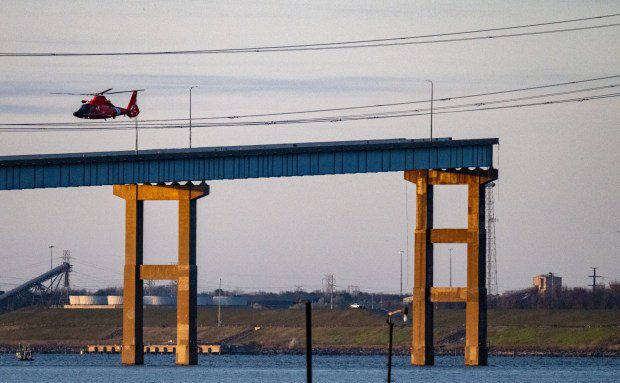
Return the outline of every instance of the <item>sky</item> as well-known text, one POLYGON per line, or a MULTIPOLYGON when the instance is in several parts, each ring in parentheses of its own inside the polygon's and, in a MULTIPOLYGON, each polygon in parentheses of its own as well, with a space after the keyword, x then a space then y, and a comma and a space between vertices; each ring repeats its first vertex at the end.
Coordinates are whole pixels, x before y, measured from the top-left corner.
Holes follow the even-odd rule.
MULTIPOLYGON (((347 50, 207 55, 104 57, 0 57, 0 122, 76 122, 72 114, 80 105, 80 96, 50 95, 54 92, 92 92, 107 89, 146 89, 139 96, 140 119, 188 117, 189 87, 193 85, 192 116, 201 117, 341 107, 429 99, 429 79, 435 83, 435 98, 495 91, 616 75, 620 66, 620 27, 610 28, 512 38, 347 50)), ((205 2, 201 1, 135 2, 0 1, 0 52, 70 52, 145 51, 230 48, 388 38, 519 25, 619 13, 620 5, 613 1, 477 1, 389 2, 359 1, 205 2)), ((214 290, 220 278, 225 289, 257 290, 320 289, 324 275, 333 273, 338 290, 354 284, 366 291, 399 292, 400 251, 406 251, 404 288, 412 288, 415 187, 404 182, 402 172, 387 173, 210 182, 211 194, 198 202, 198 289, 214 290)), ((620 159, 620 101, 613 99, 490 111, 434 115, 434 136, 458 139, 496 137, 501 141, 494 158, 500 175, 495 192, 498 288, 503 291, 529 287, 533 276, 551 271, 563 277, 566 286, 586 286, 593 265, 607 282, 620 279, 620 183, 617 170, 620 159)), ((72 286, 91 289, 121 285, 124 254, 124 205, 109 186, 0 192, 0 289, 8 289, 48 269, 51 244, 56 265, 65 248, 71 251, 74 267, 72 286)), ((370 139, 428 137, 429 116, 323 124, 194 128, 193 147, 370 139)), ((135 141, 132 131, 0 133, 0 155, 123 150, 133 149, 135 141)), ((176 206, 170 202, 149 202, 145 209, 145 263, 176 262, 176 206)), ((466 190, 462 185, 436 188, 435 227, 464 227, 466 223, 466 190)), ((435 245, 435 286, 448 285, 448 248, 453 247, 454 285, 465 286, 465 245, 435 245)), ((141 131, 140 149, 187 147, 188 137, 186 130, 141 131)), ((620 83, 620 77, 576 86, 509 95, 518 96, 620 83)), ((109 96, 116 105, 125 106, 129 96, 122 94, 109 96)), ((582 23, 578 26, 618 22, 618 17, 582 23)))

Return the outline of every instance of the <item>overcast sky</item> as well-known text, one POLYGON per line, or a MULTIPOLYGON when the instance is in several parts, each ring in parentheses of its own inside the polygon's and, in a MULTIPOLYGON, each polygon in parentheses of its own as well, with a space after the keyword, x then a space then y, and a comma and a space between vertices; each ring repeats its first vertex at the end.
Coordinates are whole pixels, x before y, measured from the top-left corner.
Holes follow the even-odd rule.
MULTIPOLYGON (((2 122, 68 122, 80 103, 80 96, 50 96, 49 92, 91 92, 106 89, 147 89, 137 97, 142 119, 188 117, 188 86, 198 85, 193 92, 193 117, 272 112, 396 102, 429 98, 428 78, 435 82, 435 98, 540 85, 620 74, 620 27, 564 33, 490 40, 332 51, 173 56, 41 58, 0 58, 0 116, 2 122)), ((384 38, 491 28, 610 14, 620 11, 618 1, 321 2, 124 2, 1 1, 0 52, 52 52, 135 51, 227 48, 384 38)), ((533 275, 552 271, 563 277, 567 286, 586 286, 592 265, 609 281, 620 279, 620 183, 617 170, 620 163, 620 101, 614 99, 480 112, 435 115, 434 136, 460 138, 499 137, 501 145, 494 162, 500 171, 496 201, 497 262, 499 287, 502 291, 530 286, 533 275)), ((372 174, 210 182, 212 193, 198 203, 198 266, 199 290, 213 290, 221 277, 225 288, 280 290, 302 285, 306 290, 320 288, 324 274, 334 274, 338 289, 357 284, 362 290, 398 292, 399 251, 407 249, 406 193, 409 199, 409 233, 415 225, 414 186, 406 187, 401 173, 372 174)), ((0 289, 7 289, 49 268, 49 244, 55 245, 54 257, 70 248, 74 261, 73 286, 95 288, 121 284, 124 255, 124 205, 109 187, 0 191, 0 289)), ((193 146, 208 146, 407 137, 428 137, 428 117, 408 118, 312 125, 194 129, 193 146)), ((133 149, 134 139, 132 132, 0 133, 0 155, 133 149)), ((151 202, 145 208, 145 263, 176 262, 176 205, 166 202, 151 202)), ((436 189, 436 227, 465 227, 467 211, 465 187, 447 186, 436 189)), ((171 130, 141 133, 140 148, 178 148, 187 145, 187 131, 171 130)), ((436 285, 448 285, 448 245, 435 246, 436 285)), ((465 245, 452 245, 455 285, 465 285, 465 245)), ((520 96, 620 83, 620 78, 578 85, 510 95, 520 96)), ((110 96, 115 105, 126 106, 128 94, 110 96)), ((582 26, 619 22, 614 18, 578 24, 582 26)), ((413 239, 410 233, 410 279, 404 285, 411 287, 413 239)), ((536 30, 573 26, 559 25, 536 30)))

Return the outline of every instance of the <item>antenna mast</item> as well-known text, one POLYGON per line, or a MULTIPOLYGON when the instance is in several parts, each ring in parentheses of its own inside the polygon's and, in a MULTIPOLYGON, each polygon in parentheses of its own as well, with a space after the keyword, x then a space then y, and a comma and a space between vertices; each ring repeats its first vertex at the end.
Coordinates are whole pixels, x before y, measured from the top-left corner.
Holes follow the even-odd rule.
POLYGON ((489 295, 498 295, 497 269, 496 260, 496 248, 495 225, 496 219, 494 213, 494 197, 493 188, 496 184, 493 182, 487 184, 485 192, 486 194, 486 243, 487 265, 487 277, 486 281, 487 293, 489 295))

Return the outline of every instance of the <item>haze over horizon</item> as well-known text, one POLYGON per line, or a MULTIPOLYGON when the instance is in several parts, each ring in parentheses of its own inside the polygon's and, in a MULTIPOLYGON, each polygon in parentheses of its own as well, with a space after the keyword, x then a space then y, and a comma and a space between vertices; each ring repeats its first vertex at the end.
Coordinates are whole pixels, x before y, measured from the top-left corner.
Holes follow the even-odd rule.
MULTIPOLYGON (((193 118, 331 108, 429 99, 429 79, 435 83, 435 99, 618 75, 620 61, 619 27, 543 35, 446 43, 343 50, 202 55, 102 57, 0 57, 0 114, 3 122, 79 122, 71 114, 80 106, 80 96, 49 95, 53 92, 94 92, 112 87, 116 90, 145 88, 138 98, 142 119, 188 118, 189 87, 193 85, 193 118)), ((620 279, 620 214, 618 169, 620 162, 620 100, 610 99, 523 108, 434 115, 434 136, 458 139, 496 137, 501 141, 494 162, 500 173, 495 201, 498 279, 500 292, 531 286, 531 276, 552 271, 562 277, 566 286, 587 286, 592 265, 609 281, 620 279)), ((212 194, 198 202, 198 290, 214 290, 222 277, 224 289, 262 290, 319 289, 324 274, 334 274, 338 290, 355 284, 365 291, 398 292, 399 252, 409 247, 409 279, 404 282, 410 290, 413 276, 413 230, 415 223, 415 189, 398 172, 392 173, 209 182, 212 194)), ((139 51, 228 48, 388 38, 529 24, 618 13, 617 1, 577 3, 523 1, 517 2, 405 2, 286 2, 217 4, 188 1, 146 4, 109 1, 103 9, 95 3, 25 2, 4 3, 0 26, 0 52, 70 52, 139 51)), ((56 259, 68 248, 75 260, 72 283, 77 289, 121 286, 124 257, 124 201, 112 195, 112 187, 0 191, 0 290, 6 290, 50 268, 48 245, 54 245, 56 259)), ((193 147, 390 138, 428 138, 429 116, 416 117, 315 124, 243 127, 204 127, 194 129, 193 147)), ((0 133, 0 156, 45 153, 133 150, 134 131, 113 131, 0 133)), ((176 261, 176 205, 170 201, 145 203, 145 263, 168 263, 176 261)), ((437 227, 465 227, 467 210, 464 186, 437 187, 435 213, 437 227)), ((448 285, 448 248, 453 247, 454 285, 465 285, 465 245, 435 245, 435 285, 448 285)), ((140 132, 140 149, 187 147, 187 129, 140 132)), ((620 84, 620 77, 576 86, 488 97, 475 101, 486 101, 599 86, 620 84)), ((117 106, 126 106, 128 94, 109 96, 117 106)), ((581 25, 604 24, 595 20, 581 25)))

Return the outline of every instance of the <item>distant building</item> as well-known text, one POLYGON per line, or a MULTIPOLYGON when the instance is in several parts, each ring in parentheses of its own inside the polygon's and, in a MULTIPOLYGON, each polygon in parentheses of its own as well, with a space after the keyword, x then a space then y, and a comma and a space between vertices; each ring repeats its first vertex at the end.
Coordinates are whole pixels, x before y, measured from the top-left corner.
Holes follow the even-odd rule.
POLYGON ((543 274, 533 277, 533 284, 537 289, 539 293, 544 294, 554 294, 562 290, 562 278, 557 276, 550 272, 547 274, 543 274))

